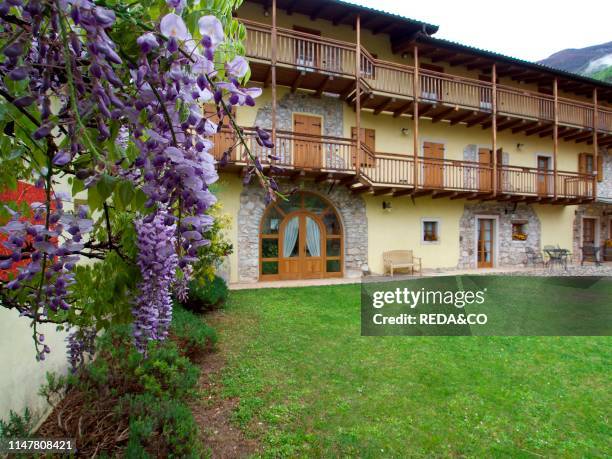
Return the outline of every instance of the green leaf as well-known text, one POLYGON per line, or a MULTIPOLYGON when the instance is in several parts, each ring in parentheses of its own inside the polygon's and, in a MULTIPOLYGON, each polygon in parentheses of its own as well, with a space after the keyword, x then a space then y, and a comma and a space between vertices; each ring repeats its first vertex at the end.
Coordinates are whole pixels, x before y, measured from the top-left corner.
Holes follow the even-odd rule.
POLYGON ((107 175, 108 174, 103 174, 100 179, 96 185, 100 198, 104 201, 110 197, 113 192, 117 182, 117 178, 107 175))
POLYGON ((125 181, 121 181, 118 185, 115 191, 115 196, 119 204, 122 209, 126 209, 130 205, 135 194, 134 191, 134 187, 132 183, 125 181))

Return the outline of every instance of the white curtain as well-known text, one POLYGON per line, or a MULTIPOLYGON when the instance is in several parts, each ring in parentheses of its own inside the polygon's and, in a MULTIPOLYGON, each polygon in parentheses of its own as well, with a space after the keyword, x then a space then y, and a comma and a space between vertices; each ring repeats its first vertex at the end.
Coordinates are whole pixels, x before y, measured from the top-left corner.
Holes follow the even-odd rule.
POLYGON ((299 227, 299 217, 294 217, 289 221, 285 227, 284 233, 283 244, 283 257, 290 257, 295 247, 296 243, 298 239, 299 227))
POLYGON ((318 225, 311 217, 306 217, 307 223, 306 227, 307 241, 307 246, 311 256, 316 257, 321 256, 321 251, 320 230, 318 225))

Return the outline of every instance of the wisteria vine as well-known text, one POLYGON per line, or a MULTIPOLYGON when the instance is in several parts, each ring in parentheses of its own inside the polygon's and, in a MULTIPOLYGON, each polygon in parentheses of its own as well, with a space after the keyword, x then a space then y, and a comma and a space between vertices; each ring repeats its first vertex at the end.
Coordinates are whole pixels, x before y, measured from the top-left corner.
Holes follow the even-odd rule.
MULTIPOLYGON (((130 184, 147 198, 134 215, 138 249, 135 261, 143 277, 137 292, 133 292, 133 330, 136 347, 145 354, 149 342, 166 338, 172 313, 171 291, 183 295, 200 247, 209 244, 204 235, 213 222, 207 212, 216 200, 209 188, 218 178, 211 151, 212 137, 223 128, 232 129, 244 147, 248 182, 254 174, 265 188, 268 201, 275 198, 278 189, 273 179, 266 176, 258 159, 250 153, 245 137, 231 115, 234 106, 253 106, 262 89, 243 86, 249 70, 248 62, 233 50, 234 37, 227 37, 221 20, 213 14, 203 14, 197 21, 197 30, 189 30, 182 16, 193 8, 183 0, 167 0, 157 21, 127 18, 142 30, 132 43, 118 45, 112 38, 119 17, 129 16, 128 10, 85 0, 0 0, 0 94, 14 130, 13 144, 25 148, 24 158, 38 187, 45 189, 46 201, 32 206, 33 218, 10 209, 10 220, 0 230, 8 239, 3 244, 11 253, 0 257, 0 269, 10 269, 16 261, 30 260, 6 281, 0 281, 0 303, 31 319, 38 358, 42 360, 50 350, 37 330, 37 324, 64 320, 55 312, 82 307, 74 302, 74 268, 82 257, 103 258, 110 250, 121 254, 120 237, 111 231, 112 198, 105 198, 96 218, 85 205, 64 212, 64 202, 71 199, 59 191, 64 176, 81 182, 84 192, 99 191, 110 179, 130 184), (203 104, 214 104, 219 124, 204 115, 203 104), (104 233, 95 230, 100 226, 106 228, 104 233)), ((70 333, 67 350, 74 366, 80 362, 96 330, 70 333)), ((256 127, 256 141, 263 147, 273 147, 269 133, 256 127)), ((226 163, 231 152, 227 150, 220 164, 226 163)))

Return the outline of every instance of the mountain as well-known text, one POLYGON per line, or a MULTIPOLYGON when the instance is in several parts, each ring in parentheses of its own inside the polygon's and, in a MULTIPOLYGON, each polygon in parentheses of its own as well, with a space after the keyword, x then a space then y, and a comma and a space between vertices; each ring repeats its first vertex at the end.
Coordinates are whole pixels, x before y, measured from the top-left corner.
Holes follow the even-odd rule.
POLYGON ((612 40, 610 42, 578 49, 566 49, 555 53, 547 58, 540 61, 538 63, 570 72, 575 73, 609 82, 612 82, 612 40))

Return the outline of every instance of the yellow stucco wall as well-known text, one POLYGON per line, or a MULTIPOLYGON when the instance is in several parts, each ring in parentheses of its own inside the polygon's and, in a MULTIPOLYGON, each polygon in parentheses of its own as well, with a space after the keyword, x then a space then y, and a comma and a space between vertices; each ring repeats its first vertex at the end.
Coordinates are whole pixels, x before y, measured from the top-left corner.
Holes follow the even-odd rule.
POLYGON ((409 198, 405 197, 392 198, 388 196, 384 197, 369 196, 365 197, 368 228, 368 256, 370 270, 374 273, 383 273, 382 255, 384 251, 393 250, 413 250, 415 255, 422 258, 424 268, 432 268, 453 267, 457 265, 459 252, 459 221, 463 213, 464 200, 454 201, 446 199, 435 200, 428 197, 417 198, 414 202, 409 198), (421 219, 433 219, 439 221, 439 241, 435 243, 421 243, 421 219), (390 211, 383 210, 382 201, 390 202, 392 207, 390 211))
POLYGON ((543 248, 546 245, 557 245, 567 249, 572 250, 572 239, 573 223, 577 206, 534 205, 533 207, 540 220, 541 226, 541 244, 543 248))
POLYGON ((229 226, 225 231, 225 235, 227 239, 233 246, 233 252, 225 262, 229 264, 230 282, 238 282, 238 260, 237 247, 238 235, 237 218, 240 207, 240 195, 243 186, 241 180, 236 174, 222 173, 213 190, 222 206, 221 214, 229 216, 231 220, 229 226))

